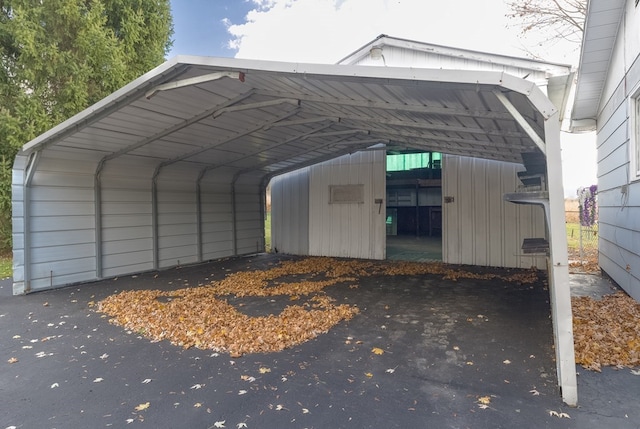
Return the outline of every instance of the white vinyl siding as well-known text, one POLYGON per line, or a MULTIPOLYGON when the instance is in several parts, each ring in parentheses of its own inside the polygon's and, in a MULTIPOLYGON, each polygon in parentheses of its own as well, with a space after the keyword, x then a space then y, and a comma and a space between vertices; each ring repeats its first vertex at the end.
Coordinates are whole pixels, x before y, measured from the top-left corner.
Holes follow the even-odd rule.
MULTIPOLYGON (((640 56, 640 52, 636 51, 634 61, 625 73, 609 73, 606 87, 611 89, 604 92, 608 98, 604 99, 597 122, 598 202, 599 242, 599 265, 613 280, 636 300, 640 300, 640 56)), ((617 40, 617 51, 623 49, 624 40, 617 40)))
POLYGON ((630 180, 636 180, 640 179, 640 84, 635 89, 630 98, 630 151, 631 166, 630 171, 631 175, 630 180))

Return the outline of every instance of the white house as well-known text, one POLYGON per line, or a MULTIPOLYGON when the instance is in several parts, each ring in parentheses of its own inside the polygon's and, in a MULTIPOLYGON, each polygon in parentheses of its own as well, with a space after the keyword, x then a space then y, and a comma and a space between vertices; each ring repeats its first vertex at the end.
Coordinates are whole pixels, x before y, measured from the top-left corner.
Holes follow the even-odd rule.
POLYGON ((640 6, 638 0, 589 0, 579 69, 575 102, 572 114, 572 126, 575 131, 597 131, 597 140, 599 226, 599 264, 602 270, 635 299, 640 301, 640 6))
MULTIPOLYGON (((87 281, 264 251, 265 188, 272 178, 292 172, 291 180, 280 181, 290 196, 274 185, 275 193, 295 203, 273 211, 277 242, 290 253, 383 258, 386 226, 385 152, 390 149, 432 151, 445 154, 441 166, 443 250, 448 262, 522 267, 521 245, 525 238, 549 239, 550 290, 559 383, 566 403, 575 404, 577 400, 560 155, 560 123, 570 71, 568 67, 433 46, 383 36, 336 65, 305 64, 204 57, 176 57, 23 146, 15 161, 13 175, 14 293, 19 294, 87 281), (458 64, 449 68, 393 66, 396 53, 432 59, 434 54, 458 64)), ((436 207, 435 194, 426 192, 422 198, 436 207)), ((420 208, 421 189, 416 189, 416 207, 420 208)))

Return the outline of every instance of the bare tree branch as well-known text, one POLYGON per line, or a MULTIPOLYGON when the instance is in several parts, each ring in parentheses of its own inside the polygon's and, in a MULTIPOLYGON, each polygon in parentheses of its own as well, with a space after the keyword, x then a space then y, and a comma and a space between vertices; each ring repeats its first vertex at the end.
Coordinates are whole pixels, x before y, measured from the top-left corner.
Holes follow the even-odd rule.
POLYGON ((510 12, 505 16, 515 21, 522 30, 523 35, 534 31, 547 34, 546 41, 550 42, 561 39, 580 44, 584 30, 584 23, 586 15, 587 0, 514 0, 507 2, 510 12))

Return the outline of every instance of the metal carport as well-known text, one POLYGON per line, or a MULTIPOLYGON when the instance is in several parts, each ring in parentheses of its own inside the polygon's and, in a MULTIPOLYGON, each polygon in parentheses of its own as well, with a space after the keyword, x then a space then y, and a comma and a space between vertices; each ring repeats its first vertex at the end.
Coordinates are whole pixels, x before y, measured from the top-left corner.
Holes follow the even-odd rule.
POLYGON ((535 84, 500 72, 489 72, 283 63, 234 59, 179 56, 155 69, 120 90, 25 145, 16 160, 13 177, 14 243, 14 294, 18 294, 81 282, 264 250, 264 191, 271 177, 378 145, 425 150, 503 161, 523 163, 522 153, 546 157, 546 176, 537 192, 508 195, 509 200, 545 206, 550 244, 550 288, 559 380, 564 401, 574 406, 577 400, 560 155, 560 113, 535 84))

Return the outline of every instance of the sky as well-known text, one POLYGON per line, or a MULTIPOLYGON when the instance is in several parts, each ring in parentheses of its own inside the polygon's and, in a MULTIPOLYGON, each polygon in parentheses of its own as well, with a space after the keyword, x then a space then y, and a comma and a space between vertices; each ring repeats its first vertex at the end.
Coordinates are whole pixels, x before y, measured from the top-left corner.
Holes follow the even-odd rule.
MULTIPOLYGON (((535 56, 547 62, 577 65, 580 47, 569 43, 543 44, 544 34, 523 37, 517 24, 506 17, 508 9, 504 0, 230 0, 171 0, 174 23, 174 42, 168 57, 183 54, 295 62, 322 63, 335 63, 382 34, 400 38, 467 49, 524 57, 535 56)), ((563 169, 565 196, 575 196, 578 187, 596 183, 595 143, 593 135, 574 136, 563 134, 563 169)))

